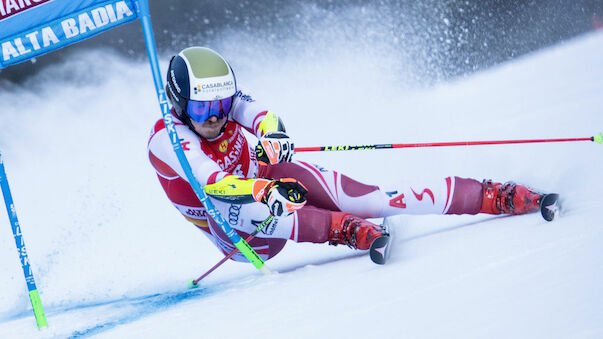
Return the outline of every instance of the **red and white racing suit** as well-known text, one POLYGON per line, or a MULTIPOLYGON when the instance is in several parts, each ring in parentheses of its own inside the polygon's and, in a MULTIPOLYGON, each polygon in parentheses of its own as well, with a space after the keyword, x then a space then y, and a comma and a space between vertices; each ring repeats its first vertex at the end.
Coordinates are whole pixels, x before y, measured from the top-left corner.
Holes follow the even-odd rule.
MULTIPOLYGON (((316 165, 298 161, 265 166, 258 165, 254 149, 256 142, 250 144, 243 132, 243 128, 259 138, 266 132, 260 126, 268 111, 248 96, 238 91, 228 121, 222 134, 213 140, 201 138, 180 121, 174 119, 183 150, 191 166, 194 175, 202 186, 216 183, 231 174, 243 178, 265 178, 270 179, 293 178, 301 182, 308 190, 306 206, 287 217, 276 218, 249 243, 264 260, 271 258, 281 250, 288 239, 298 242, 325 243, 328 239, 331 223, 331 211, 348 212, 363 218, 376 218, 399 214, 475 214, 480 211, 482 200, 482 186, 477 180, 449 177, 431 182, 407 183, 391 189, 360 183, 340 173, 316 165)), ((148 146, 149 157, 161 184, 172 204, 190 221, 199 227, 214 244, 226 254, 235 247, 216 222, 209 218, 205 209, 193 191, 179 163, 162 120, 158 120, 152 130, 148 146)), ((226 222, 245 239, 270 214, 267 205, 257 202, 244 204, 228 203, 210 197, 214 205, 226 222)), ((240 261, 248 261, 238 252, 232 259, 240 261)))

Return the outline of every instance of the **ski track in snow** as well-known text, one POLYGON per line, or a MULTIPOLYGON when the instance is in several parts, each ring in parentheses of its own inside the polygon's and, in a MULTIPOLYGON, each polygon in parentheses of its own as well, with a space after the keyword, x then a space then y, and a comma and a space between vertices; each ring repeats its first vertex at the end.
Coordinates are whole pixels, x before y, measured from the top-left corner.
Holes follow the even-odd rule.
MULTIPOLYGON (((221 254, 170 206, 145 156, 147 133, 158 115, 148 66, 105 56, 113 71, 88 70, 86 60, 98 59, 102 52, 92 52, 70 66, 76 74, 86 69, 99 80, 93 83, 54 82, 52 77, 68 71, 65 65, 41 75, 30 88, 0 94, 4 116, 14 115, 13 127, 0 136, 8 174, 33 269, 51 328, 37 332, 9 228, 0 233, 0 286, 0 338, 56 337, 63 338, 203 337, 208 338, 406 337, 415 338, 603 338, 603 233, 601 226, 603 147, 592 143, 574 143, 360 152, 297 154, 298 158, 333 168, 366 182, 387 185, 406 177, 419 180, 450 175, 516 181, 562 194, 564 209, 559 219, 549 224, 537 214, 522 216, 401 216, 390 219, 397 226, 394 252, 386 266, 373 265, 365 254, 341 247, 291 243, 267 265, 281 273, 263 278, 249 265, 228 262, 202 282, 200 289, 187 290, 186 281, 217 263, 221 254)), ((283 60, 276 70, 259 76, 242 73, 239 79, 282 114, 290 133, 301 146, 349 144, 591 136, 603 129, 603 65, 603 32, 598 32, 543 50, 467 78, 428 89, 400 92, 389 77, 360 70, 351 76, 347 67, 359 60, 354 59, 308 65, 298 60, 283 60), (283 68, 292 84, 305 84, 304 66, 310 74, 330 75, 326 81, 306 88, 282 88, 283 68), (374 120, 349 97, 365 103, 381 116, 374 120), (321 104, 310 112, 305 102, 321 104), (374 101, 376 93, 392 99, 374 101)), ((3 209, 0 220, 7 220, 3 209)))

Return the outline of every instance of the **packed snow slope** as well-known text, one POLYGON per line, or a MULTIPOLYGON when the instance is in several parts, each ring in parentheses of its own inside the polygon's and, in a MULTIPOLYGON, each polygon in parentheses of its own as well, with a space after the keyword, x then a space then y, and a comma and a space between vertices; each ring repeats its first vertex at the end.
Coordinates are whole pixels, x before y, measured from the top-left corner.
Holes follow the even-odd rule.
MULTIPOLYGON (((146 156, 148 132, 159 114, 148 65, 125 60, 95 50, 64 65, 44 72, 25 86, 0 93, 2 128, 0 143, 26 243, 50 326, 46 332, 37 331, 5 210, 0 211, 0 338, 58 337, 141 338, 323 338, 603 338, 603 195, 603 146, 591 142, 298 154, 297 158, 338 170, 364 182, 391 187, 404 180, 420 181, 452 175, 501 181, 514 180, 546 192, 558 192, 564 196, 564 212, 558 220, 548 224, 537 214, 512 217, 474 216, 400 216, 391 219, 396 231, 395 251, 385 267, 372 264, 366 254, 341 247, 291 243, 267 265, 281 273, 262 278, 249 264, 228 262, 207 278, 198 290, 186 290, 187 279, 197 277, 222 257, 209 241, 182 218, 165 197, 146 156)), ((250 49, 246 55, 235 54, 235 43, 216 46, 231 56, 240 83, 280 114, 297 146, 351 144, 576 137, 592 136, 603 129, 603 32, 593 33, 464 79, 430 88, 413 87, 390 72, 388 65, 397 62, 366 53, 333 48, 306 60, 293 53, 290 58, 274 59, 250 49)))

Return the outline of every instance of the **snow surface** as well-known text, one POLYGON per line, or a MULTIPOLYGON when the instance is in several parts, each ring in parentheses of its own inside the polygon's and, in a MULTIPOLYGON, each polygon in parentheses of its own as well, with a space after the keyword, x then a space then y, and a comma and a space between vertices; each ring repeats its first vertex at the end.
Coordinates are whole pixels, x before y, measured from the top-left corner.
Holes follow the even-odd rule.
MULTIPOLYGON (((334 168, 364 182, 391 186, 405 178, 423 180, 451 175, 503 181, 511 179, 545 191, 562 193, 566 210, 559 220, 548 224, 537 214, 513 217, 473 216, 402 216, 391 219, 396 228, 395 252, 386 266, 373 265, 365 253, 324 245, 291 243, 267 265, 281 273, 262 277, 248 264, 228 262, 203 281, 201 289, 186 290, 187 281, 203 273, 221 258, 217 250, 169 204, 145 155, 148 132, 159 115, 148 65, 123 60, 96 50, 42 73, 23 87, 0 93, 3 129, 0 143, 30 259, 50 326, 45 332, 37 331, 5 210, 0 211, 0 338, 58 337, 145 338, 367 338, 371 337, 444 338, 603 338, 603 232, 601 223, 603 146, 589 142, 298 154, 297 158, 334 168)), ((256 97, 268 103, 285 119, 289 133, 299 146, 531 138, 588 137, 603 129, 603 33, 599 31, 458 81, 429 88, 409 90, 403 79, 396 79, 369 54, 344 54, 332 60, 328 55, 307 61, 294 56, 281 60, 268 60, 274 67, 259 66, 263 59, 235 57, 240 82, 255 90, 256 97)))

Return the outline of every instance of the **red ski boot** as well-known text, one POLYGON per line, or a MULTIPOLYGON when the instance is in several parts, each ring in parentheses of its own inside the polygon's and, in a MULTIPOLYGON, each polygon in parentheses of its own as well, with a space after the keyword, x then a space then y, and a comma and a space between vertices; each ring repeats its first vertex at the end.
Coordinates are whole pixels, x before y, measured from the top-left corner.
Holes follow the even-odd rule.
POLYGON ((540 202, 542 195, 529 189, 522 185, 518 185, 512 182, 508 182, 503 184, 499 183, 494 183, 490 180, 484 180, 482 184, 484 188, 483 191, 483 200, 480 212, 491 214, 523 214, 535 212, 540 209, 540 202))
POLYGON ((368 250, 375 239, 385 234, 383 227, 372 223, 363 219, 348 213, 338 212, 332 212, 331 221, 331 228, 329 234, 329 244, 334 245, 343 244, 355 249, 364 250, 368 250))

